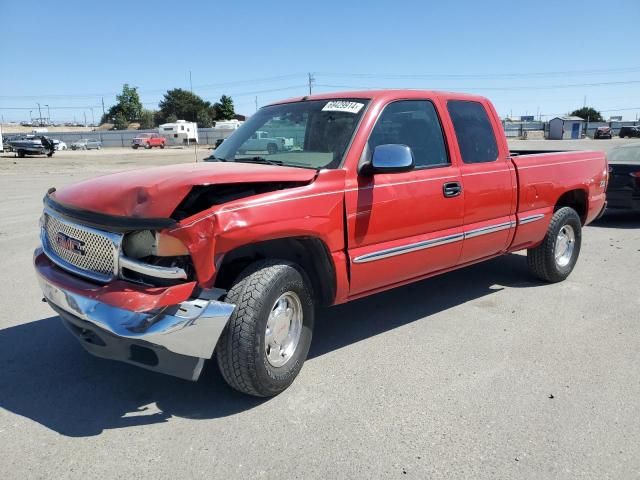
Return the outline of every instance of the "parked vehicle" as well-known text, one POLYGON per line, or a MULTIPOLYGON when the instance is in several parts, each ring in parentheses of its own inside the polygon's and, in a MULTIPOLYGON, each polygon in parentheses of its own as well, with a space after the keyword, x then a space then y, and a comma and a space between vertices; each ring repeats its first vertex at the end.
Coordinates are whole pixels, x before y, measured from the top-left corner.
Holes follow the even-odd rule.
POLYGON ((609 181, 607 191, 607 209, 622 209, 640 212, 640 144, 635 143, 620 146, 613 149, 609 154, 609 181))
POLYGON ((611 127, 603 126, 597 128, 594 133, 594 139, 611 139, 613 135, 611 127))
POLYGON ((622 138, 629 138, 640 137, 640 126, 624 126, 620 128, 619 133, 619 137, 622 138))
POLYGON ((132 141, 132 148, 135 149, 142 147, 149 149, 155 147, 159 147, 164 150, 167 141, 166 138, 158 134, 152 133, 144 133, 135 137, 132 141))
POLYGON ((67 148, 68 148, 66 143, 60 140, 54 139, 52 139, 53 143, 54 143, 54 147, 56 151, 60 151, 67 150, 67 148))
POLYGON ((52 140, 45 136, 27 135, 15 138, 9 141, 9 145, 11 146, 11 150, 15 152, 16 156, 22 158, 28 155, 30 156, 37 155, 44 155, 51 157, 55 151, 55 147, 52 140))
POLYGON ((197 144, 199 140, 197 123, 193 122, 188 122, 184 120, 179 120, 176 122, 163 124, 159 126, 159 134, 167 138, 167 144, 174 145, 187 145, 193 143, 197 144))
POLYGON ((268 132, 262 131, 255 131, 251 137, 244 142, 239 151, 239 153, 246 153, 247 151, 258 152, 265 152, 272 154, 291 148, 292 144, 290 140, 288 143, 286 138, 280 137, 276 137, 270 136, 268 132))
POLYGON ((72 143, 70 148, 73 150, 89 150, 94 149, 99 150, 103 147, 99 140, 89 139, 85 138, 72 143))
POLYGON ((509 151, 497 112, 486 98, 469 95, 408 90, 324 94, 280 102, 260 109, 216 149, 211 162, 167 166, 107 175, 47 193, 41 225, 42 247, 35 251, 34 263, 45 298, 90 353, 196 381, 206 359, 215 358, 225 380, 235 389, 256 396, 274 396, 289 386, 301 369, 310 347, 316 307, 335 305, 525 248, 532 275, 548 282, 561 282, 571 273, 580 253, 582 229, 604 210, 608 166, 603 152, 564 152, 533 154, 509 151), (286 128, 303 141, 293 150, 244 155, 257 132, 286 128))

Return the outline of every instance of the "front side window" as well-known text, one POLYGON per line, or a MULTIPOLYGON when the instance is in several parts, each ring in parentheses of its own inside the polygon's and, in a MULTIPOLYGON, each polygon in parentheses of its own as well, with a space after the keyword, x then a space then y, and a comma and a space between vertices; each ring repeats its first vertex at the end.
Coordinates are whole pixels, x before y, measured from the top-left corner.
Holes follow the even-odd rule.
POLYGON ((438 116, 432 103, 426 100, 404 100, 388 104, 380 116, 372 132, 368 143, 369 151, 373 152, 378 145, 391 144, 401 144, 410 147, 412 151, 416 168, 443 165, 448 165, 449 161, 442 131, 438 116))
POLYGON ((466 163, 475 163, 492 162, 496 160, 498 156, 498 149, 495 134, 485 109, 483 105, 477 102, 452 100, 447 103, 449 113, 453 123, 463 162, 466 163))
POLYGON ((324 168, 336 168, 340 166, 348 146, 369 101, 368 99, 329 99, 294 102, 263 107, 252 116, 217 148, 212 160, 261 163, 319 169, 324 168))

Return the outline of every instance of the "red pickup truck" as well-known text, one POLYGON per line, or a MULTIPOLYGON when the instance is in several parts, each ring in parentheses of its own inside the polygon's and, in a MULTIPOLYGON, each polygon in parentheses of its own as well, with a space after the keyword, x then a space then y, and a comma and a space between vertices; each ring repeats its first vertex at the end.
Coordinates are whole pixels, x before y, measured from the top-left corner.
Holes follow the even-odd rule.
POLYGON ((158 134, 148 133, 137 135, 132 141, 132 148, 136 149, 140 147, 144 147, 146 149, 150 149, 154 147, 159 147, 162 149, 164 149, 166 145, 166 138, 158 134))
POLYGON ((46 193, 41 221, 41 246, 33 258, 45 299, 90 353, 196 381, 206 360, 215 357, 224 378, 235 389, 256 396, 273 396, 289 386, 300 370, 310 347, 316 307, 338 304, 525 248, 529 266, 535 277, 554 283, 567 278, 579 257, 582 228, 604 211, 608 172, 605 154, 598 152, 510 153, 498 116, 488 99, 464 94, 400 90, 325 94, 287 100, 262 108, 219 147, 206 163, 176 165, 112 174, 46 193), (257 130, 294 140, 291 150, 272 152, 244 148, 257 130))

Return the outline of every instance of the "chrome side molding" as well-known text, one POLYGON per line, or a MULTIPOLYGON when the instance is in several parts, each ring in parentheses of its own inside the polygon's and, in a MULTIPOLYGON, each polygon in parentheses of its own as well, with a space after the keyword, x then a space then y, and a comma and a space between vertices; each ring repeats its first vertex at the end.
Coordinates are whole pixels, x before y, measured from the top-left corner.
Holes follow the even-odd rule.
POLYGON ((543 214, 534 214, 536 215, 531 215, 521 218, 518 223, 521 225, 537 221, 542 219, 546 216, 543 214))
POLYGON ((516 226, 516 221, 510 221, 458 233, 436 238, 382 250, 362 255, 354 258, 353 263, 364 263, 421 250, 431 248, 472 238, 505 230, 510 229, 516 226))
POLYGON ((374 252, 357 257, 354 259, 354 263, 364 263, 378 260, 394 256, 443 245, 463 240, 464 236, 463 232, 458 234, 455 234, 415 243, 391 248, 374 252))
POLYGON ((483 235, 497 232, 515 227, 516 223, 515 221, 506 222, 481 228, 471 230, 464 232, 464 239, 471 238, 483 235))

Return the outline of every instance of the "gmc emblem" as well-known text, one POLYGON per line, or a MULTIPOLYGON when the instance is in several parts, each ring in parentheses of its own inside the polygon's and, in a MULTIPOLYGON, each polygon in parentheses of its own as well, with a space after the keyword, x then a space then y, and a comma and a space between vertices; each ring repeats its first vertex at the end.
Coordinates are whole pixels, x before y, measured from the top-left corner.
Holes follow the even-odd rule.
POLYGON ((85 242, 71 237, 61 232, 57 232, 55 239, 56 244, 61 248, 76 254, 81 255, 85 255, 86 253, 84 249, 85 242))

